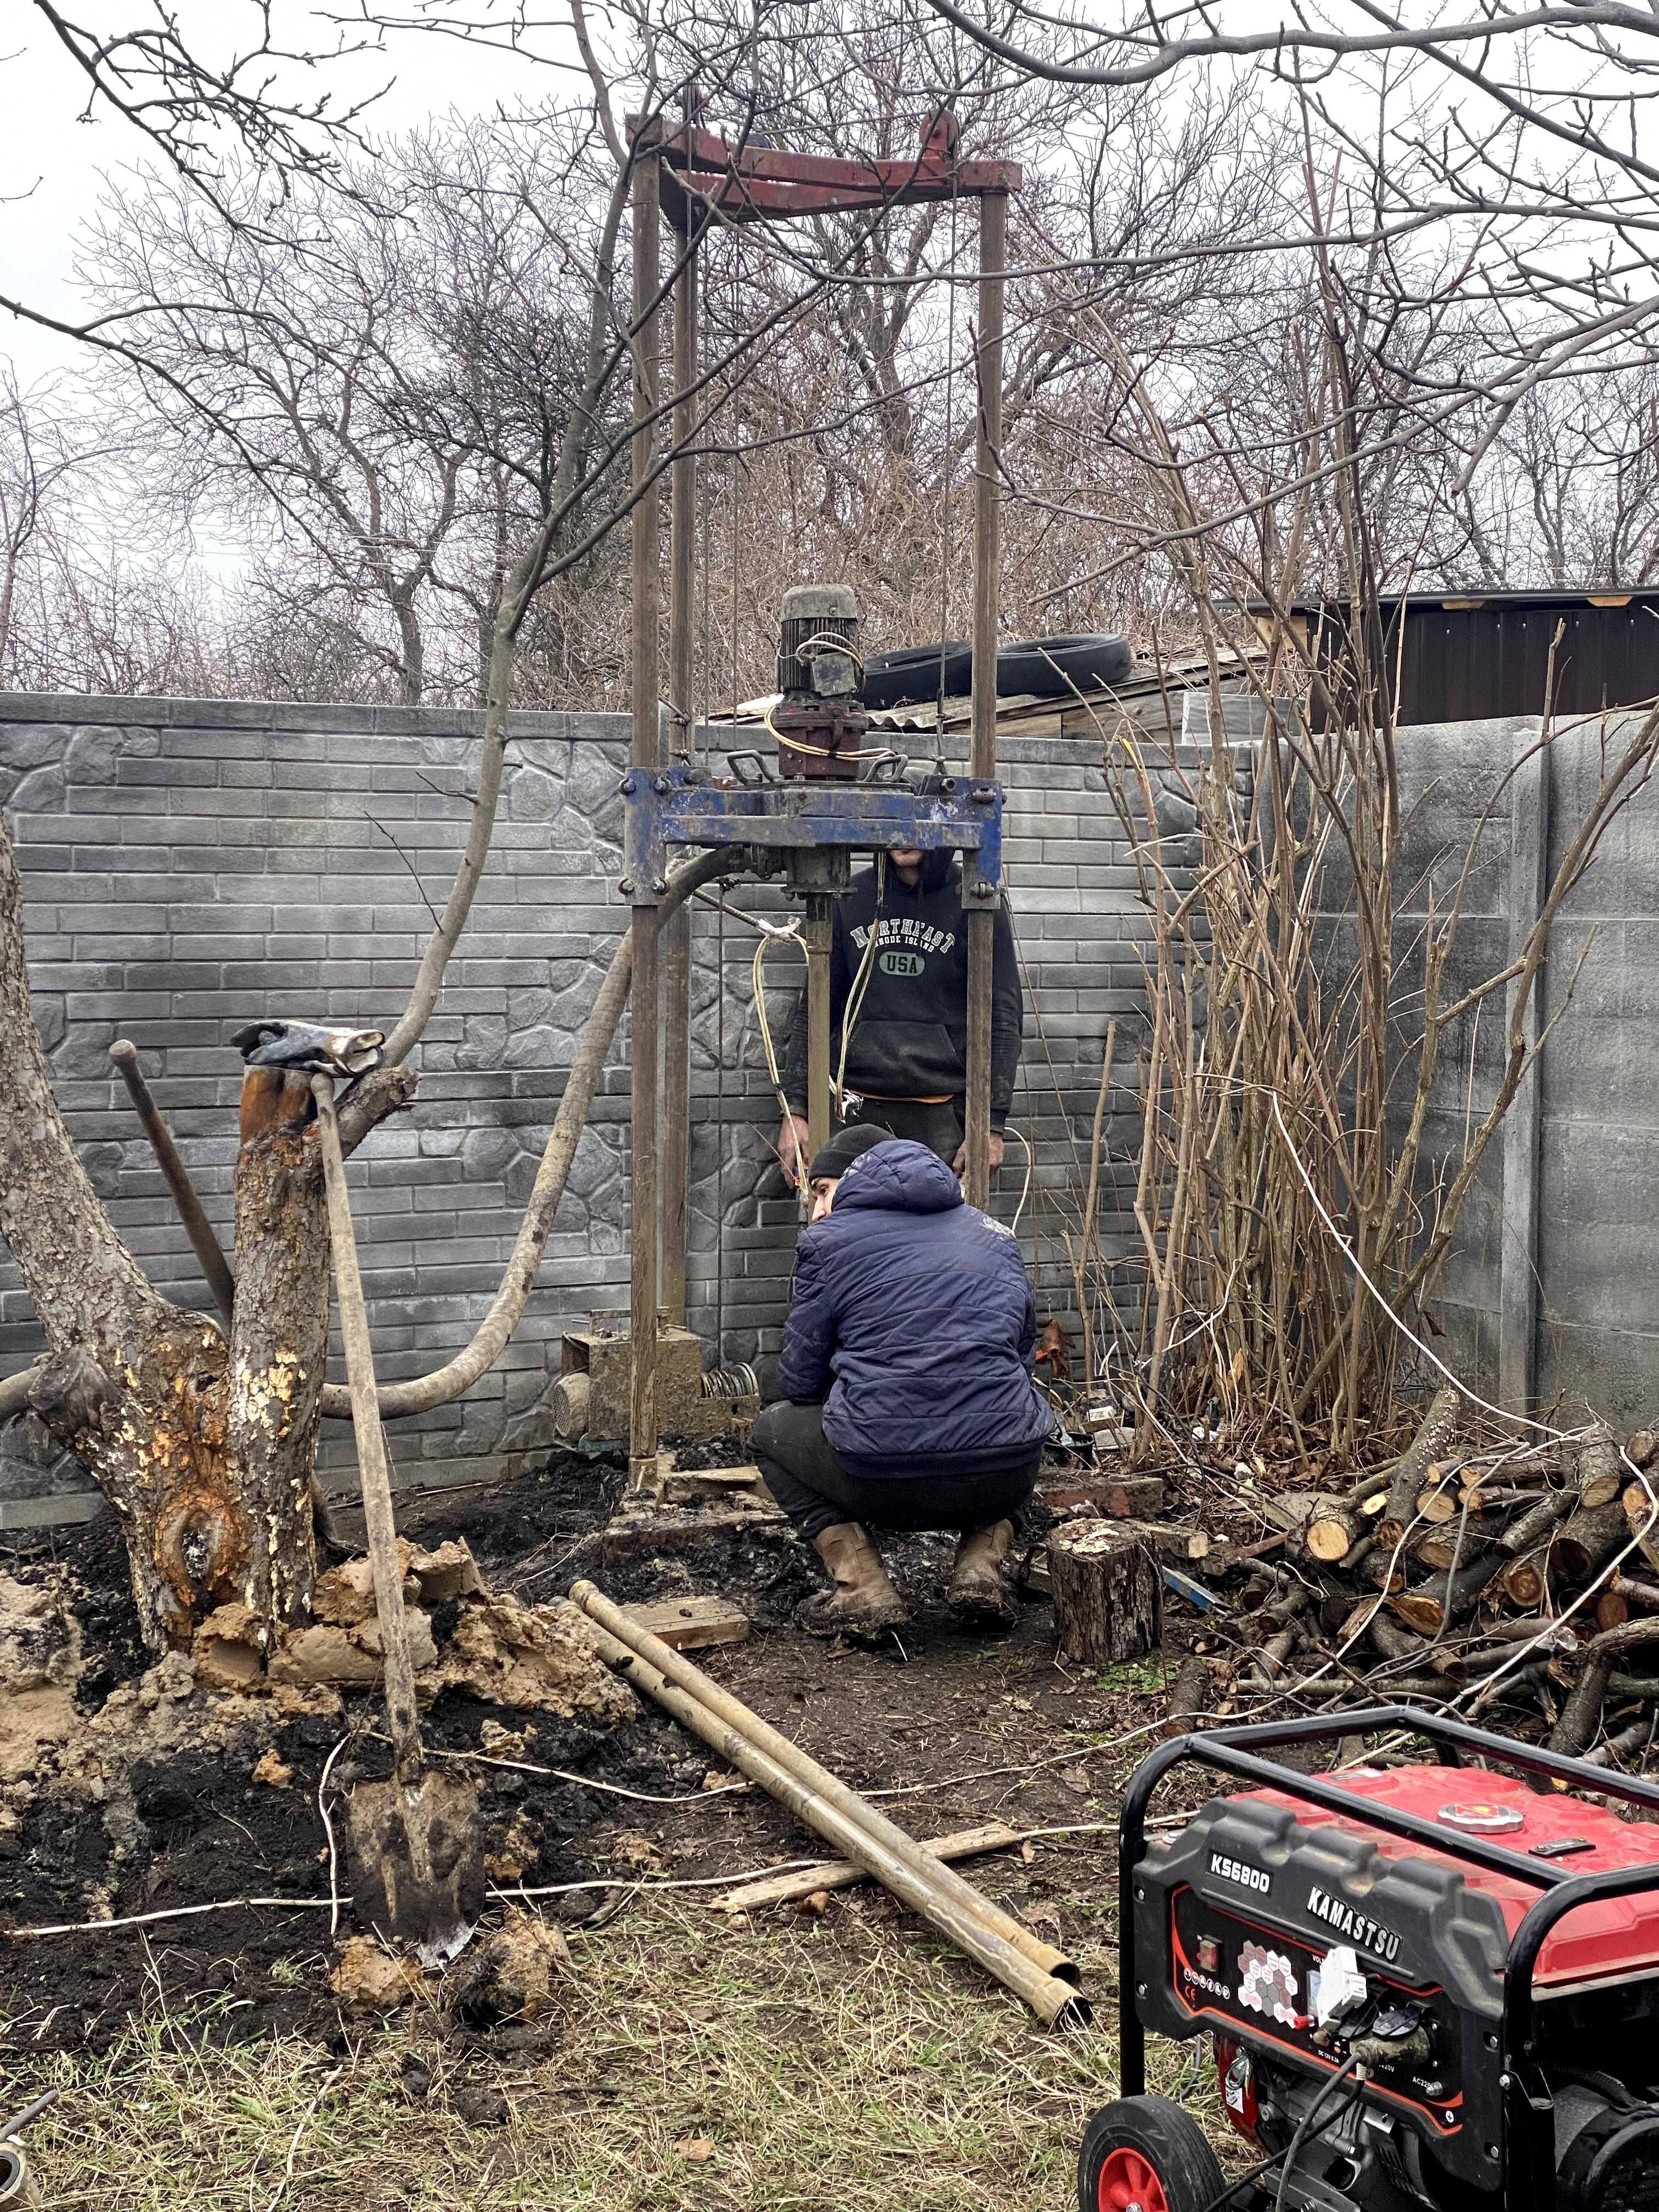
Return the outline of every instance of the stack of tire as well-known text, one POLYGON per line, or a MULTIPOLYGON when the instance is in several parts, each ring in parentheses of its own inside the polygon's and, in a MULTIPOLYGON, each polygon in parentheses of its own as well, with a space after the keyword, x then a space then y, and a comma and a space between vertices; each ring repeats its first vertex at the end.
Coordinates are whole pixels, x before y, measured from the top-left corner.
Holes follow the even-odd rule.
MULTIPOLYGON (((1121 683, 1129 674, 1132 659, 1128 641, 1119 635, 1092 634, 1022 641, 1000 649, 997 658, 997 693, 1003 697, 1062 698, 1093 693, 1121 683)), ((930 646, 906 647, 871 655, 866 662, 864 703, 877 711, 935 702, 942 693, 947 698, 966 696, 971 690, 972 653, 969 641, 953 640, 930 646)))

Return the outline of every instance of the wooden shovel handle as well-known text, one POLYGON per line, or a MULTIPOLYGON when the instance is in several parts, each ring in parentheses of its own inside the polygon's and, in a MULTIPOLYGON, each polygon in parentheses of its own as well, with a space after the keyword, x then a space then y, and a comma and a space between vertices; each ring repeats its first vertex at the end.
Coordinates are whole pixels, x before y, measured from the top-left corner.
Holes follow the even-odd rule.
POLYGON ((372 1565, 382 1651, 388 1723, 398 1781, 409 1785, 420 1777, 422 1757, 413 1668, 406 1623, 390 1479, 379 1407, 373 1357, 331 1077, 317 1074, 311 1084, 317 1104, 334 1271, 358 1460, 368 1549, 372 1565))

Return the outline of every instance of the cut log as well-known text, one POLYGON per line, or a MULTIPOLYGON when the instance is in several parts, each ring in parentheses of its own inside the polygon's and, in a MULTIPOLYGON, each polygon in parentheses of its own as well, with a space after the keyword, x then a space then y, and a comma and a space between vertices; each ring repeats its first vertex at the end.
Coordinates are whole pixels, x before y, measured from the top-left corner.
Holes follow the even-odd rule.
POLYGON ((1274 1496, 1260 1499, 1260 1509, 1264 1516, 1279 1528, 1292 1534, 1304 1531, 1310 1517, 1322 1504, 1328 1502, 1327 1493, 1302 1490, 1289 1490, 1274 1496))
POLYGON ((1479 1595, 1505 1565, 1501 1553, 1494 1553, 1460 1571, 1391 1596, 1388 1603, 1397 1618, 1420 1634, 1433 1635, 1472 1608, 1479 1595))
POLYGON ((1612 1668, 1610 1659, 1590 1662, 1584 1666, 1577 1682, 1565 1702, 1559 1718, 1550 1735, 1547 1747, 1556 1753, 1572 1756, 1581 1752, 1598 1727, 1612 1668))
POLYGON ((1414 1512, 1428 1468, 1443 1453, 1455 1427, 1460 1403, 1458 1392, 1447 1383, 1436 1393, 1410 1445, 1395 1463, 1388 1483, 1385 1510, 1376 1529, 1380 1541, 1391 1546, 1398 1542, 1414 1512))
POLYGON ((1646 1747, 1652 1734, 1652 1721, 1644 1717, 1607 1738, 1604 1743, 1584 1753, 1585 1763, 1596 1765, 1612 1765, 1619 1759, 1639 1755, 1646 1747))
POLYGON ((1644 1612, 1659 1612, 1659 1584, 1621 1574, 1615 1574, 1609 1579, 1608 1590, 1626 1601, 1636 1610, 1644 1612))
POLYGON ((592 1379, 589 1374, 578 1369, 562 1375, 549 1396, 550 1421, 555 1437, 568 1443, 580 1440, 586 1433, 591 1407, 592 1379))
POLYGON ((1370 1622, 1368 1633, 1373 1647, 1382 1657, 1396 1660, 1414 1657, 1424 1650, 1423 1639, 1389 1619, 1380 1609, 1370 1622))
POLYGON ((1270 1638, 1252 1657, 1244 1669, 1245 1674, 1254 1677, 1261 1689, 1272 1691, 1283 1678, 1286 1662, 1295 1650, 1300 1633, 1294 1623, 1270 1638))
POLYGON ((1625 1448, 1626 1456, 1639 1469, 1645 1471, 1659 1455, 1659 1430, 1650 1426, 1640 1429, 1632 1434, 1627 1440, 1625 1448))
POLYGON ((1490 1548, 1482 1537, 1465 1527, 1460 1536, 1456 1528, 1443 1528, 1426 1536, 1409 1548, 1424 1566, 1443 1573, 1473 1562, 1477 1556, 1484 1555, 1490 1548))
POLYGON ((1345 1650, 1367 1630, 1370 1624, 1377 1615, 1379 1609, 1376 1595, 1367 1595, 1358 1600, 1347 1612, 1333 1635, 1338 1648, 1345 1650))
POLYGON ((1605 1506, 1619 1497, 1624 1486, 1624 1475, 1617 1446, 1610 1430, 1602 1423, 1580 1448, 1577 1474, 1578 1505, 1586 1513, 1605 1506))
POLYGON ((1416 1502, 1416 1515, 1421 1519, 1431 1524, 1443 1524, 1456 1518, 1462 1508, 1460 1498, 1447 1486, 1437 1486, 1421 1492, 1416 1502))
POLYGON ((1048 1563, 1057 1632, 1061 1651, 1076 1663, 1099 1667, 1143 1656, 1158 1646, 1162 1635, 1162 1584, 1157 1555, 1136 1524, 1102 1519, 1058 1526, 1049 1533, 1048 1563))
POLYGON ((1325 1564, 1337 1564, 1345 1559, 1364 1527, 1356 1510, 1349 1501, 1335 1498, 1319 1498, 1306 1523, 1304 1543, 1309 1555, 1325 1564))
POLYGON ((1385 1550, 1379 1546, 1374 1548, 1359 1565, 1355 1577, 1363 1586, 1372 1590, 1400 1591, 1405 1586, 1404 1569, 1393 1559, 1392 1550, 1385 1550))
POLYGON ((1211 1711, 1215 1692, 1211 1670, 1205 1660, 1194 1653, 1183 1659, 1176 1676, 1170 1696, 1170 1721, 1165 1735, 1173 1735, 1183 1733, 1193 1721, 1200 1719, 1211 1711))
POLYGON ((1522 1612, 1532 1612, 1542 1602, 1547 1585, 1545 1565, 1548 1547, 1541 1547, 1526 1557, 1512 1560, 1500 1570, 1497 1583, 1504 1598, 1510 1605, 1522 1612))
POLYGON ((1571 1510, 1576 1501, 1571 1491, 1552 1491, 1493 1540, 1502 1550, 1516 1558, 1530 1553, 1546 1540, 1554 1526, 1571 1510))
POLYGON ((1596 1601, 1595 1615, 1598 1629, 1606 1632, 1626 1624, 1632 1617, 1631 1601, 1624 1594, 1609 1587, 1601 1592, 1596 1601))
POLYGON ((1571 1583, 1588 1581, 1620 1550, 1628 1543, 1631 1533, 1622 1504, 1616 1495, 1612 1501, 1589 1510, 1577 1510, 1564 1524, 1552 1547, 1551 1569, 1571 1583))

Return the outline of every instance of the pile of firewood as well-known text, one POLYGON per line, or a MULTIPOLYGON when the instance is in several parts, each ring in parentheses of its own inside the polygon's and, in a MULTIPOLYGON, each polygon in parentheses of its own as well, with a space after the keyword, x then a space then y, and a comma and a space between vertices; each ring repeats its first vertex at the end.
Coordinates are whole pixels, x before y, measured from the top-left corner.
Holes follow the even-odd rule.
MULTIPOLYGON (((1188 1613, 1198 1651, 1178 1679, 1176 1717, 1190 1719, 1387 1702, 1434 1705, 1573 1753, 1595 1744, 1597 1762, 1641 1754, 1659 1724, 1659 1433, 1644 1430, 1622 1442, 1601 1425, 1564 1438, 1466 1437, 1458 1395, 1448 1386, 1435 1398, 1408 1448, 1395 1462, 1337 1493, 1238 1486, 1239 1512, 1223 1514, 1237 1534, 1220 1537, 1164 1520, 1118 1524, 1158 1558, 1166 1607, 1188 1613)), ((1072 1532, 1055 1529, 1049 1539, 1056 1565, 1073 1548, 1072 1532)))

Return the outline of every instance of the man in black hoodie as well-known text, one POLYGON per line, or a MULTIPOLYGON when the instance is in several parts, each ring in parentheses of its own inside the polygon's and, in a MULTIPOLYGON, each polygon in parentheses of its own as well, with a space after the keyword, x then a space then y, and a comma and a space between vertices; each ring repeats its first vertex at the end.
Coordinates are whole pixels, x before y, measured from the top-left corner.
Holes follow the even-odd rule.
MULTIPOLYGON (((830 963, 830 1068, 862 1102, 858 1118, 930 1148, 959 1175, 965 1166, 964 1109, 967 1017, 967 933, 959 866, 950 853, 899 847, 883 856, 881 866, 860 872, 836 908, 830 963), (844 1036, 849 1000, 854 1003, 850 1033, 844 1036)), ((1023 997, 1012 927, 1006 907, 998 905, 994 938, 989 1164, 1000 1166, 1023 1037, 1023 997)), ((782 1085, 790 1112, 781 1128, 779 1150, 787 1173, 798 1172, 807 1156, 805 1000, 803 994, 789 1035, 782 1085)))

